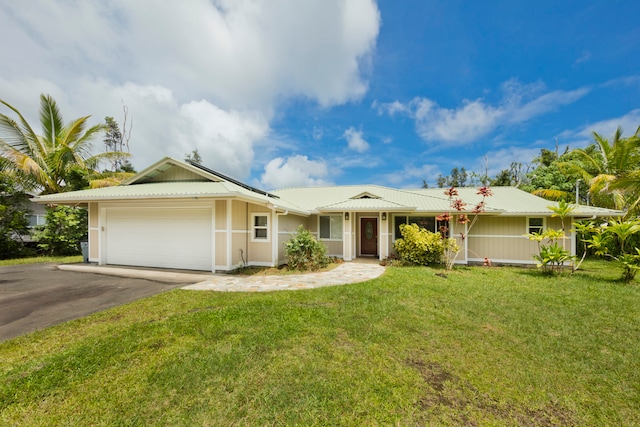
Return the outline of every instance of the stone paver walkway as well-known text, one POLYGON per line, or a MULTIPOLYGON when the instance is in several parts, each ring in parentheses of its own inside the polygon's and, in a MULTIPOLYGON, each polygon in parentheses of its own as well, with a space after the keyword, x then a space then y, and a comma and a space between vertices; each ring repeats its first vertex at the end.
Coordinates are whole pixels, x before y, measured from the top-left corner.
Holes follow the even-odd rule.
POLYGON ((325 272, 290 275, 255 276, 246 276, 223 274, 208 277, 206 280, 183 288, 190 290, 207 290, 233 292, 260 292, 307 289, 367 281, 379 277, 386 269, 378 264, 369 263, 347 262, 332 270, 325 272))

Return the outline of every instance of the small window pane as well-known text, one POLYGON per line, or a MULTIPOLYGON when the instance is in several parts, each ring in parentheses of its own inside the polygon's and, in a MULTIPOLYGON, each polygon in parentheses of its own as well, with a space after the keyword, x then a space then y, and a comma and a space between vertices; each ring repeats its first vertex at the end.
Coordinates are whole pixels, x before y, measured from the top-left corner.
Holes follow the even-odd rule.
POLYGON ((35 215, 29 215, 28 217, 29 223, 29 227, 33 227, 37 225, 38 225, 38 217, 35 215))
POLYGON ((331 216, 330 218, 331 230, 330 234, 332 239, 342 240, 343 229, 342 231, 342 217, 340 216, 331 216))
POLYGON ((264 227, 268 226, 267 225, 267 216, 255 216, 254 223, 255 226, 264 227))
POLYGON ((400 225, 402 224, 406 224, 407 220, 407 216, 395 216, 394 221, 395 235, 395 239, 399 239, 403 237, 402 236, 400 232, 400 225))
POLYGON ((255 238, 258 239, 266 239, 267 237, 267 229, 255 229, 255 238))
POLYGON ((542 218, 529 218, 529 228, 528 226, 529 233, 539 233, 543 231, 544 219, 542 218))
POLYGON ((320 216, 319 221, 320 219, 320 238, 325 239, 329 239, 331 236, 331 221, 329 216, 320 216))

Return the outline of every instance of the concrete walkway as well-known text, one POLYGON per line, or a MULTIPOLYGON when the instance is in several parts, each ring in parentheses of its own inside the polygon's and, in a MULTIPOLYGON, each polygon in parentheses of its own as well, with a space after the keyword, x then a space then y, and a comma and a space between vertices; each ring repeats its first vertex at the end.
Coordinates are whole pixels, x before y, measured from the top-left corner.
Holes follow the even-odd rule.
POLYGON ((184 272, 169 271, 109 266, 102 266, 87 264, 64 264, 57 267, 62 270, 82 272, 152 280, 160 282, 177 283, 194 283, 183 287, 183 289, 194 290, 208 290, 230 292, 262 292, 287 290, 310 289, 327 286, 333 286, 366 281, 379 277, 386 269, 375 262, 345 262, 334 269, 326 272, 284 275, 252 276, 246 276, 231 274, 190 273, 184 272))
POLYGON ((183 288, 191 290, 208 290, 232 292, 262 292, 288 290, 310 289, 328 286, 333 286, 366 281, 379 277, 386 269, 378 264, 351 262, 346 262, 331 270, 326 272, 284 275, 256 276, 224 275, 216 275, 206 280, 183 288))

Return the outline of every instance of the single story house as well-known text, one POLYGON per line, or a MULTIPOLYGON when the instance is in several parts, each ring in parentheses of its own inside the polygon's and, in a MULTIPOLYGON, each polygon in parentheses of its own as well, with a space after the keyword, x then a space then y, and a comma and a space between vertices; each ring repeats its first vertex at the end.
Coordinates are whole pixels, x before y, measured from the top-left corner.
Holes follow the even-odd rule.
MULTIPOLYGON (((284 244, 301 224, 327 246, 329 254, 350 261, 359 257, 386 258, 392 254, 394 241, 400 237, 399 224, 414 223, 433 231, 438 230, 437 216, 450 210, 450 201, 442 189, 397 189, 374 185, 353 185, 322 187, 290 188, 269 192, 257 189, 193 162, 186 162, 167 157, 159 161, 118 186, 39 196, 32 200, 44 204, 60 204, 87 207, 89 214, 89 261, 103 264, 217 271, 229 271, 245 265, 276 266, 285 263, 284 244)), ((463 264, 481 262, 488 257, 493 263, 514 264, 533 263, 532 254, 537 253, 537 245, 524 235, 548 227, 560 228, 560 222, 547 207, 554 203, 512 187, 492 187, 493 196, 487 198, 485 207, 465 239, 460 241, 461 249, 455 262, 463 264)), ((582 218, 620 216, 623 212, 579 205, 568 222, 582 218)), ((467 203, 468 211, 482 199, 474 188, 459 188, 459 197, 467 203)), ((468 227, 451 221, 450 234, 456 237, 468 227)), ((569 233, 571 251, 575 254, 576 244, 574 233, 569 233)))

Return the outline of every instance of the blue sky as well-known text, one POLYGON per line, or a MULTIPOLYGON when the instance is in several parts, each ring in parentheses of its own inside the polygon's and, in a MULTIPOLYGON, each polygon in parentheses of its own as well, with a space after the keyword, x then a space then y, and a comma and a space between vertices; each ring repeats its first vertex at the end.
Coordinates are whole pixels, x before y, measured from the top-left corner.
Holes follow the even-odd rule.
POLYGON ((122 120, 122 103, 126 104, 134 123, 131 141, 132 161, 139 170, 166 155, 180 158, 194 147, 200 151, 206 165, 266 189, 303 185, 373 183, 401 187, 419 187, 424 179, 433 184, 439 173, 446 175, 455 166, 481 172, 486 164, 491 175, 515 161, 528 164, 541 148, 585 146, 593 130, 609 136, 618 125, 631 135, 640 124, 640 3, 635 1, 537 2, 379 1, 366 0, 301 2, 294 0, 253 1, 197 0, 166 6, 154 1, 88 0, 77 5, 67 1, 0 2, 0 38, 13 40, 0 46, 0 96, 35 121, 39 93, 51 93, 58 101, 67 119, 90 114, 99 122, 106 114, 122 120))

